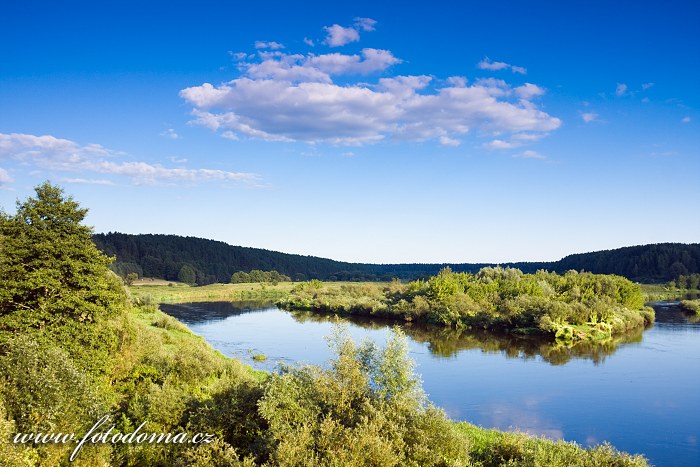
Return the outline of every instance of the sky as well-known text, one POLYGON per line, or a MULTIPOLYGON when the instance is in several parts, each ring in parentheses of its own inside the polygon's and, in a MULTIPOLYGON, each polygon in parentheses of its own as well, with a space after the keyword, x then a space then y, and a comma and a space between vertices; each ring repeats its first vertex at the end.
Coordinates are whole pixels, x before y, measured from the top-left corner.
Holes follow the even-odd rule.
POLYGON ((700 182, 700 5, 681 1, 619 2, 590 1, 558 2, 436 2, 411 8, 404 2, 83 2, 23 2, 0 3, 0 205, 8 214, 44 180, 58 184, 90 211, 86 220, 97 232, 158 233, 203 237, 233 244, 356 262, 491 262, 556 260, 568 254, 649 243, 700 241, 700 182))

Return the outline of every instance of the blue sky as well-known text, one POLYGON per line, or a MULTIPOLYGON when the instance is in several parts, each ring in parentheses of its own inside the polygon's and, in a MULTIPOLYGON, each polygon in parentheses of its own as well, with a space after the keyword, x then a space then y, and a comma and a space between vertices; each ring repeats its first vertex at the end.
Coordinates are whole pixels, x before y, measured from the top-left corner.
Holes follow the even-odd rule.
POLYGON ((566 254, 647 243, 699 241, 700 105, 700 7, 689 2, 495 2, 432 2, 429 8, 407 8, 405 2, 298 3, 176 2, 81 2, 4 4, 0 24, 0 203, 7 212, 46 178, 59 184, 90 210, 88 221, 98 232, 169 233, 216 239, 239 245, 364 262, 495 262, 558 259, 566 254))

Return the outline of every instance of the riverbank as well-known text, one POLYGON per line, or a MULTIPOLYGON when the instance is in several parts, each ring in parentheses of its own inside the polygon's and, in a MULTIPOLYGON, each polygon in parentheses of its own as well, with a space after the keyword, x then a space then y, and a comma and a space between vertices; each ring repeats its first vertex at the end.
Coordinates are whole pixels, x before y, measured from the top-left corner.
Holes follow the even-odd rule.
MULTIPOLYGON (((466 462, 462 465, 483 466, 491 466, 515 463, 519 465, 579 466, 643 466, 648 465, 647 461, 641 456, 620 452, 608 445, 585 448, 573 443, 531 436, 521 433, 514 433, 482 428, 466 422, 449 421, 440 410, 429 409, 430 419, 435 428, 442 427, 443 433, 439 438, 446 446, 431 446, 430 449, 439 452, 449 448, 449 453, 466 462)), ((158 310, 140 310, 138 319, 142 326, 154 328, 163 336, 171 335, 173 339, 178 338, 179 345, 188 345, 188 338, 201 345, 200 337, 192 334, 180 322, 158 310)), ((255 372, 260 397, 270 391, 270 385, 274 384, 267 373, 255 372)), ((347 439, 334 447, 335 451, 355 451, 347 439)), ((312 442, 307 439, 307 445, 298 449, 313 449, 316 455, 321 447, 317 445, 319 439, 312 442)), ((322 383, 334 385, 333 379, 342 378, 342 374, 326 373, 331 379, 322 383)), ((354 427, 347 425, 336 429, 349 430, 348 436, 353 436, 354 427)), ((304 377, 311 377, 319 370, 312 370, 308 373, 304 370, 304 377)), ((216 355, 214 358, 223 358, 220 353, 210 348, 209 352, 216 355)), ((332 418, 339 415, 332 410, 324 416, 332 418)), ((252 401, 250 407, 260 406, 260 398, 253 405, 252 401)), ((345 365, 354 365, 351 360, 343 360, 345 365)), ((416 409, 415 416, 420 414, 425 409, 416 409)), ((423 435, 431 438, 435 435, 428 432, 423 435)), ((289 432, 289 436, 296 438, 297 434, 289 432)), ((314 403, 307 398, 305 404, 314 403)), ((307 452, 306 456, 312 456, 313 452, 307 452)), ((177 353, 177 347, 172 350, 177 353)))

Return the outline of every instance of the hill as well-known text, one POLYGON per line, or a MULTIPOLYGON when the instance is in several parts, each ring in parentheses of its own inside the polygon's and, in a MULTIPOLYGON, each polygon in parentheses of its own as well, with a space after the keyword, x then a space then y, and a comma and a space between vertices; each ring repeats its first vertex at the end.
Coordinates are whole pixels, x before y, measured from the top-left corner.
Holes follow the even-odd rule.
MULTIPOLYGON (((312 279, 348 281, 365 281, 388 280, 392 278, 411 279, 435 275, 441 269, 448 266, 455 272, 476 272, 483 267, 497 265, 493 263, 434 263, 384 264, 352 263, 317 257, 284 253, 263 249, 229 245, 220 241, 171 235, 107 233, 94 235, 93 239, 101 251, 110 256, 117 256, 112 268, 122 276, 135 271, 139 276, 176 280, 181 269, 187 264, 195 270, 197 284, 202 285, 218 282, 227 283, 235 271, 275 270, 297 281, 312 279)), ((570 255, 556 262, 519 262, 500 264, 520 269, 528 274, 541 269, 562 272, 572 269, 602 274, 617 274, 640 282, 655 282, 671 280, 679 275, 700 272, 700 244, 665 243, 570 255)))

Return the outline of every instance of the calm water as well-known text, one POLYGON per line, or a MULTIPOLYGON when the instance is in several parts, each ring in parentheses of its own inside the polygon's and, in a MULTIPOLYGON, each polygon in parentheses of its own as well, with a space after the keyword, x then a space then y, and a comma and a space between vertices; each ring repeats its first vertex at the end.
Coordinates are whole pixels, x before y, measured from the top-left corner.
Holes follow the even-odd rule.
MULTIPOLYGON (((700 323, 692 323, 675 307, 657 307, 657 323, 653 328, 631 335, 602 347, 583 346, 572 349, 555 348, 542 342, 482 334, 469 334, 417 326, 402 326, 409 338, 411 353, 430 399, 455 419, 464 420, 486 427, 524 431, 589 445, 608 440, 618 449, 645 454, 655 466, 700 466, 700 323)), ((181 320, 224 354, 238 358, 257 368, 274 370, 279 363, 325 363, 330 357, 325 338, 333 332, 334 318, 285 312, 270 306, 210 302, 162 306, 163 310, 181 320), (261 353, 269 358, 264 362, 255 362, 251 356, 261 353)), ((382 344, 390 331, 391 322, 353 321, 348 323, 350 334, 357 340, 368 338, 382 344)))

